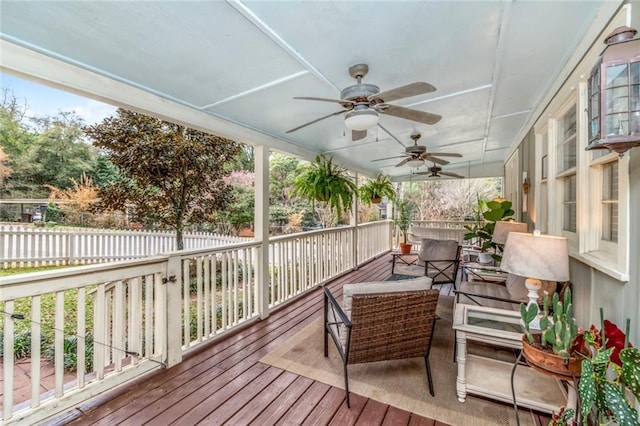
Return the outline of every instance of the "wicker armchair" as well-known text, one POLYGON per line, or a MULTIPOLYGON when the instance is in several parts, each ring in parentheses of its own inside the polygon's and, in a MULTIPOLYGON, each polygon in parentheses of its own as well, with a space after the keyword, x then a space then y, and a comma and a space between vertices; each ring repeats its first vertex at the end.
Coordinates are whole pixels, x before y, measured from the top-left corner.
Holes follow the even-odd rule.
POLYGON ((350 407, 348 376, 348 365, 376 361, 423 357, 425 361, 428 384, 431 395, 435 395, 433 388, 429 359, 429 355, 436 316, 435 314, 439 292, 430 288, 431 280, 425 276, 415 280, 411 280, 380 283, 346 284, 343 289, 344 308, 340 306, 328 289, 324 287, 324 356, 328 357, 328 341, 331 337, 343 361, 347 407, 350 407), (363 292, 373 287, 376 289, 367 293, 363 292))

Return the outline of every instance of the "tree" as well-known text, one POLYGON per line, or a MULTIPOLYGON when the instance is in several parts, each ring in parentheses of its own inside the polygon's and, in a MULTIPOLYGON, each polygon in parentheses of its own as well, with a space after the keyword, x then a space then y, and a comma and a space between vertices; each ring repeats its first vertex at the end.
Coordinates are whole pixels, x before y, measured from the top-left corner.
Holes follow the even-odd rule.
POLYGON ((298 198, 293 196, 294 186, 294 180, 296 176, 296 170, 300 164, 300 160, 294 157, 274 152, 271 155, 269 161, 269 184, 270 204, 274 205, 289 206, 299 200, 298 198))
POLYGON ((414 211, 414 220, 460 220, 472 214, 477 204, 477 199, 491 199, 501 194, 501 179, 497 178, 446 180, 424 181, 403 183, 404 197, 412 201, 416 207, 414 211))
POLYGON ((144 222, 151 221, 175 229, 178 250, 184 249, 183 231, 186 226, 215 220, 216 211, 225 209, 232 201, 231 188, 223 179, 226 173, 224 165, 231 161, 240 153, 241 145, 237 142, 180 125, 119 108, 115 116, 106 118, 100 123, 85 128, 86 134, 93 139, 95 145, 103 150, 123 178, 122 183, 111 183, 99 190, 101 209, 124 210, 128 207, 136 220, 144 222))
POLYGON ((255 184, 255 173, 242 170, 238 170, 230 173, 224 180, 232 189, 233 200, 221 215, 221 219, 232 226, 237 232, 247 227, 251 228, 254 221, 255 199, 255 194, 254 190, 255 184))
POLYGON ((90 173, 94 170, 96 153, 94 148, 84 140, 83 130, 84 120, 72 112, 60 112, 55 116, 51 117, 35 118, 37 136, 24 155, 20 168, 20 180, 30 188, 31 193, 42 194, 46 184, 62 189, 72 187, 72 182, 80 180, 83 174, 90 173))
POLYGON ((31 118, 26 115, 28 109, 27 104, 20 105, 10 91, 4 89, 0 109, 0 146, 9 157, 8 166, 14 171, 5 183, 5 191, 14 197, 26 196, 31 197, 45 196, 47 192, 43 185, 47 184, 60 188, 70 187, 72 179, 79 180, 83 173, 90 173, 95 165, 95 153, 92 147, 83 140, 82 128, 84 124, 81 118, 72 112, 60 112, 53 117, 31 118))
POLYGON ((9 165, 9 158, 7 154, 3 150, 0 146, 0 187, 3 187, 6 180, 11 175, 12 171, 11 167, 9 165))
POLYGON ((70 219, 72 223, 86 223, 83 219, 84 215, 91 212, 93 206, 97 201, 98 193, 97 188, 93 183, 92 179, 83 174, 78 182, 72 178, 72 187, 64 189, 57 188, 50 185, 45 185, 50 191, 50 200, 49 205, 54 205, 50 215, 48 206, 45 220, 59 220, 63 217, 70 219), (60 206, 55 205, 54 200, 61 201, 60 206))

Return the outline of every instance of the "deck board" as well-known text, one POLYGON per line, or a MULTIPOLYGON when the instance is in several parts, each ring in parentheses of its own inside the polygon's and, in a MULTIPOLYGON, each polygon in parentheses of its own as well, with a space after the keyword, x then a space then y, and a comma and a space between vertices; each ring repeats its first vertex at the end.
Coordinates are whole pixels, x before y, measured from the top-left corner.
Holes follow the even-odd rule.
MULTIPOLYGON (((51 422, 84 425, 196 424, 267 425, 333 424, 340 425, 367 424, 402 425, 436 425, 434 421, 376 401, 351 393, 351 409, 346 408, 344 390, 321 383, 259 362, 259 360, 322 315, 321 288, 318 287, 271 313, 267 319, 254 322, 241 330, 228 335, 186 358, 183 362, 170 369, 162 370, 123 392, 111 394, 51 422)), ((342 287, 345 283, 385 280, 391 273, 390 254, 384 254, 364 266, 325 284, 339 298, 342 294, 342 287)), ((446 286, 440 291, 449 292, 446 286)))

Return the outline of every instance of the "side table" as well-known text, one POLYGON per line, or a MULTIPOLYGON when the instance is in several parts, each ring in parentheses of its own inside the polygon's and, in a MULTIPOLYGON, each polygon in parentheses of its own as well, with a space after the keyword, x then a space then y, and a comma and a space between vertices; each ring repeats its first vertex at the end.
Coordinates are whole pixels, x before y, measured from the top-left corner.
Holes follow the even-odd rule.
POLYGON ((465 262, 462 266, 463 279, 470 281, 481 281, 502 282, 506 281, 507 273, 501 270, 500 267, 492 266, 475 262, 465 262))
MULTIPOLYGON (((466 353, 468 341, 475 341, 496 346, 517 349, 522 349, 520 325, 520 316, 519 312, 458 303, 455 308, 453 327, 456 331, 457 364, 458 368, 456 383, 456 390, 459 402, 465 402, 467 394, 474 394, 513 404, 513 398, 511 388, 511 373, 514 363, 466 353)), ((567 392, 560 381, 540 373, 528 366, 521 366, 516 370, 515 385, 515 393, 518 406, 534 409, 548 413, 558 412, 559 408, 567 403, 567 392)))
POLYGON ((417 252, 411 252, 407 254, 404 254, 399 252, 392 252, 392 268, 391 272, 393 275, 395 268, 396 262, 399 261, 406 265, 415 265, 418 259, 417 252))

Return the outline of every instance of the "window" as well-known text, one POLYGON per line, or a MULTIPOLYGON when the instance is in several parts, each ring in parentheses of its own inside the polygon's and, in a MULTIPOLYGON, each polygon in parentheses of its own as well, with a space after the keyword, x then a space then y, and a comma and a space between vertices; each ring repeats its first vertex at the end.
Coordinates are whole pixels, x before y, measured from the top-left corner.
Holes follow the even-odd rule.
POLYGON ((556 146, 556 168, 557 172, 556 176, 562 204, 561 230, 575 234, 577 231, 577 177, 576 173, 577 157, 577 117, 575 104, 572 105, 557 121, 556 146))
POLYGON ((607 241, 618 242, 618 161, 613 162, 603 165, 602 196, 602 226, 601 239, 607 241))
POLYGON ((559 120, 558 127, 558 134, 557 139, 558 143, 557 148, 558 149, 557 158, 558 173, 564 172, 576 167, 576 108, 572 108, 559 120))
POLYGON ((563 225, 562 230, 576 233, 577 223, 576 186, 576 175, 574 174, 564 178, 563 203, 564 208, 563 211, 563 225))
POLYGON ((549 233, 549 225, 548 221, 549 215, 548 189, 549 155, 549 136, 546 124, 536 135, 536 170, 539 170, 536 174, 536 183, 539 190, 535 192, 535 202, 536 210, 535 229, 539 230, 543 233, 549 233))

